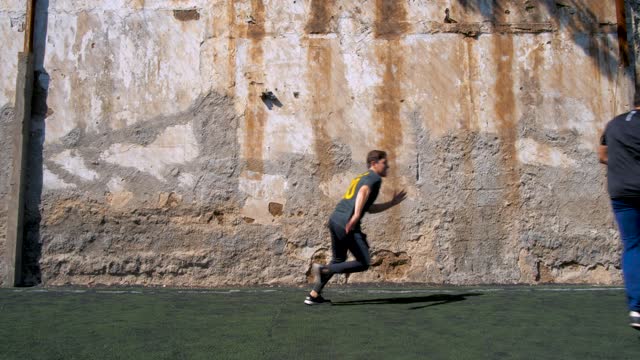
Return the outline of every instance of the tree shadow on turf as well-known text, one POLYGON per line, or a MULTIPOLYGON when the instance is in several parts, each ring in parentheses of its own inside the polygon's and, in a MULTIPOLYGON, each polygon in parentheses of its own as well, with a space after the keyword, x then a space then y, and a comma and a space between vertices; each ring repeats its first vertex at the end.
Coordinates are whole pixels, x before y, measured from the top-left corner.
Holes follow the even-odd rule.
POLYGON ((371 299, 336 302, 332 302, 332 306, 374 305, 389 305, 408 304, 427 303, 429 304, 411 307, 408 309, 413 310, 456 302, 467 300, 467 297, 479 296, 483 293, 467 293, 465 294, 457 294, 453 295, 447 294, 439 294, 424 296, 405 297, 385 298, 371 299))

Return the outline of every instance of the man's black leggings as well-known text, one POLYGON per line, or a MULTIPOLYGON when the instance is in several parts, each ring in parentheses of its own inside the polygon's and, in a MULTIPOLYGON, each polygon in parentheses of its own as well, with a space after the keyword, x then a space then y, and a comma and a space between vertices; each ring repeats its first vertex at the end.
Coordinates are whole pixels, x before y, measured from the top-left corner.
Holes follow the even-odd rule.
POLYGON ((345 233, 345 229, 331 220, 329 222, 329 229, 331 234, 332 244, 332 259, 329 265, 323 269, 322 281, 313 288, 316 292, 320 293, 326 284, 335 273, 348 273, 361 272, 367 270, 370 265, 370 261, 369 246, 366 239, 366 234, 362 233, 359 228, 353 230, 348 234, 345 233), (346 261, 347 257, 347 251, 349 251, 356 257, 354 261, 346 261))

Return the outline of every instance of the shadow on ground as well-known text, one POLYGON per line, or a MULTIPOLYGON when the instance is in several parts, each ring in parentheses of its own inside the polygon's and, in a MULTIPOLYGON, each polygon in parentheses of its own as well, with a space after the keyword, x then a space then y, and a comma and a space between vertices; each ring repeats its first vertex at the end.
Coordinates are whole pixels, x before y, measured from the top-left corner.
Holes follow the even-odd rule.
POLYGON ((479 296, 483 293, 467 293, 465 294, 458 294, 454 295, 448 294, 437 294, 425 296, 403 297, 387 298, 369 299, 349 301, 335 302, 331 303, 334 306, 371 305, 408 304, 413 304, 428 303, 424 305, 410 307, 409 310, 414 310, 434 306, 463 301, 467 299, 467 297, 479 296))

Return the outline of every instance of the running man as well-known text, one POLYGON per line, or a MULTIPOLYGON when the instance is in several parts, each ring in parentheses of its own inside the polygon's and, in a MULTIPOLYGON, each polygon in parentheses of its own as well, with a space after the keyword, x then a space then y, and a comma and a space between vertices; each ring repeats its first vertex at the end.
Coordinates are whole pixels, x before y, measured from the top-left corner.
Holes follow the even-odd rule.
POLYGON ((618 225, 623 246, 622 259, 622 269, 630 314, 630 326, 640 331, 640 91, 634 98, 634 110, 616 117, 608 123, 602 136, 599 151, 600 162, 607 165, 608 189, 615 218, 618 225))
POLYGON ((374 204, 379 193, 382 182, 382 177, 386 177, 388 168, 387 155, 384 151, 374 150, 367 154, 367 164, 369 170, 353 179, 343 198, 338 204, 330 217, 328 226, 331 234, 332 246, 332 259, 329 265, 312 264, 312 270, 315 280, 313 289, 303 302, 308 305, 317 305, 331 302, 322 297, 321 293, 324 287, 334 274, 342 274, 366 271, 370 265, 369 246, 366 239, 366 235, 361 230, 360 223, 365 213, 378 213, 389 209, 403 201, 406 197, 406 191, 395 193, 391 201, 379 204, 374 204), (347 262, 347 251, 351 252, 356 260, 347 262))

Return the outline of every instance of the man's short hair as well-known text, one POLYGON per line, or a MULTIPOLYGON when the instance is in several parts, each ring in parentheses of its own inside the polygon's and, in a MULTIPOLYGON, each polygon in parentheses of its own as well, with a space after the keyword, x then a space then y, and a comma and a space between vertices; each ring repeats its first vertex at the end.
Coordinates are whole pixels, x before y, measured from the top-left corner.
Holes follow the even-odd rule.
POLYGON ((371 166, 372 161, 373 162, 377 162, 383 159, 387 158, 387 154, 385 151, 377 150, 371 150, 367 155, 367 167, 371 166))

